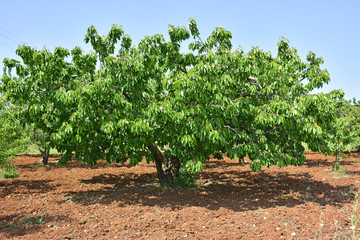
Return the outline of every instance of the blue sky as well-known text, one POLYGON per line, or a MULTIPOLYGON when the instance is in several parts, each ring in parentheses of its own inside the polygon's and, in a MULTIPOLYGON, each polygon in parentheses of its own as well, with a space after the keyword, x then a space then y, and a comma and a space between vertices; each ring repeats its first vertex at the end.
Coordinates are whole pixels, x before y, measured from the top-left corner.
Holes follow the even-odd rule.
MULTIPOLYGON (((197 22, 202 38, 206 38, 215 27, 222 26, 233 33, 233 47, 241 47, 247 52, 253 46, 259 46, 264 50, 276 54, 276 46, 281 36, 290 39, 290 45, 298 49, 298 53, 305 59, 308 52, 312 51, 326 60, 323 67, 329 70, 331 78, 331 82, 319 91, 328 92, 334 89, 344 89, 347 100, 355 97, 360 101, 360 0, 325 1, 317 0, 287 1, 274 0, 270 1, 234 1, 227 0, 217 1, 208 0, 176 1, 142 1, 138 0, 126 1, 94 1, 68 0, 56 1, 35 0, 29 1, 21 0, 0 0, 1 7, 0 22, 0 59, 7 58, 17 58, 15 51, 18 45, 24 43, 38 49, 46 48, 52 51, 57 45, 71 49, 77 45, 89 52, 90 46, 86 45, 83 40, 88 27, 94 25, 100 34, 106 34, 112 24, 122 25, 124 29, 133 39, 133 43, 138 43, 144 36, 160 33, 166 36, 168 24, 180 26, 187 25, 189 17, 194 17, 197 22)), ((1 62, 0 67, 4 68, 1 62)))

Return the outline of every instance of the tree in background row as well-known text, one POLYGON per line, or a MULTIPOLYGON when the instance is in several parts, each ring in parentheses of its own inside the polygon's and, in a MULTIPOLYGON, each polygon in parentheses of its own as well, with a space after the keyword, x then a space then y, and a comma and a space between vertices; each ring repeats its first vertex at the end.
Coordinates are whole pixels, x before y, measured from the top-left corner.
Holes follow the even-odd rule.
POLYGON ((18 176, 16 172, 16 168, 13 164, 12 157, 19 153, 23 151, 29 146, 30 142, 26 129, 19 121, 17 117, 17 108, 5 101, 4 97, 0 94, 0 167, 4 169, 4 172, 0 173, 1 177, 10 178, 18 176))
POLYGON ((351 101, 346 101, 345 99, 341 99, 336 102, 336 113, 337 117, 336 121, 333 126, 334 127, 332 132, 333 136, 332 144, 329 144, 334 148, 333 153, 336 158, 336 162, 334 166, 333 165, 334 169, 339 169, 340 163, 339 159, 343 158, 342 153, 345 151, 354 152, 358 152, 360 147, 360 104, 354 99, 351 101))
POLYGON ((109 162, 124 162, 129 159, 131 164, 135 165, 144 159, 155 162, 161 186, 171 186, 180 168, 197 171, 202 169, 202 164, 212 156, 220 158, 224 155, 242 162, 247 155, 251 160, 251 168, 257 172, 264 166, 276 165, 280 167, 303 164, 305 159, 303 141, 311 150, 331 154, 332 128, 337 119, 335 101, 343 96, 341 89, 327 94, 311 94, 312 90, 321 87, 330 80, 328 72, 320 67, 324 60, 310 52, 303 62, 295 49, 290 47, 288 41, 282 38, 278 44, 278 52, 276 56, 255 46, 247 53, 240 49, 232 50, 231 33, 221 27, 216 28, 206 40, 202 40, 195 21, 190 19, 188 28, 169 25, 169 41, 162 35, 147 36, 136 45, 132 45, 132 40, 119 26, 113 25, 107 36, 100 36, 93 26, 89 28, 84 41, 92 45, 93 52, 85 54, 79 47, 69 50, 59 47, 52 53, 47 50, 37 50, 28 46, 19 47, 16 52, 23 61, 4 59, 5 69, 1 88, 10 102, 22 106, 21 119, 44 132, 46 145, 65 153, 60 162, 67 163, 75 151, 76 158, 94 165, 98 159, 104 158, 109 162), (188 53, 182 53, 180 49, 182 42, 191 39, 188 53), (15 67, 17 78, 12 77, 11 72, 15 67), (115 52, 116 45, 120 49, 115 52))

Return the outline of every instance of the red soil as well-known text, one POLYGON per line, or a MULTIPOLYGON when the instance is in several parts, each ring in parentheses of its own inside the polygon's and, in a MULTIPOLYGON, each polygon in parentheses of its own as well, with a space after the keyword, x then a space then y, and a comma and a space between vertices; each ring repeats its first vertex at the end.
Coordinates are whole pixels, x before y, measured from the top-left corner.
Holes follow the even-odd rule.
POLYGON ((348 156, 342 167, 348 172, 335 174, 331 171, 335 158, 308 152, 306 164, 301 167, 290 167, 279 169, 277 167, 265 168, 259 173, 251 172, 249 164, 241 165, 237 162, 229 160, 212 160, 205 165, 199 179, 200 187, 194 189, 166 190, 160 188, 156 181, 155 165, 142 163, 135 167, 118 164, 109 165, 101 160, 95 168, 72 160, 66 167, 58 167, 55 162, 60 156, 53 156, 50 160, 50 168, 41 167, 40 157, 28 155, 18 156, 15 162, 22 177, 17 179, 0 180, 0 239, 229 239, 342 239, 351 238, 352 232, 351 216, 355 216, 353 209, 355 205, 355 194, 360 186, 360 158, 348 156))

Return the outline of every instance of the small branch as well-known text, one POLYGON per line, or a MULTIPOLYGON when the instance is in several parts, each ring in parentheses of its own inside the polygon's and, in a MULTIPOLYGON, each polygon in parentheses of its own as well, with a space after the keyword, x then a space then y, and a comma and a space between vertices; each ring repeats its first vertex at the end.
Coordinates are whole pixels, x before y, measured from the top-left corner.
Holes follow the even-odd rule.
POLYGON ((184 103, 185 106, 189 106, 193 101, 191 98, 190 101, 188 103, 184 103))
POLYGON ((237 130, 233 128, 228 125, 226 125, 223 127, 231 130, 237 133, 238 134, 244 134, 242 133, 237 130))
POLYGON ((58 85, 52 89, 48 90, 50 89, 40 90, 42 91, 37 91, 38 93, 43 94, 47 92, 51 92, 56 90, 62 87, 63 86, 65 86, 65 84, 60 84, 58 85))
POLYGON ((249 76, 248 79, 256 82, 258 81, 258 78, 256 78, 249 76))
POLYGON ((275 131, 281 127, 281 125, 278 125, 278 126, 261 134, 256 135, 259 136, 263 136, 267 134, 275 131))
POLYGON ((233 128, 228 125, 226 125, 223 127, 231 130, 240 135, 245 135, 253 144, 255 142, 254 139, 251 138, 247 135, 243 133, 242 133, 239 131, 233 128))
POLYGON ((264 91, 261 85, 259 84, 258 79, 259 78, 250 77, 249 75, 248 79, 252 81, 252 83, 259 87, 261 90, 263 94, 264 91))
MULTIPOLYGON (((50 92, 55 91, 59 89, 64 86, 68 86, 67 85, 63 83, 61 84, 60 84, 56 86, 52 89, 45 89, 45 90, 43 89, 39 91, 36 92, 42 94, 43 94, 47 92, 50 92)), ((87 86, 93 84, 94 82, 94 81, 92 82, 81 82, 80 84, 87 86)), ((74 78, 78 76, 76 75, 71 75, 71 77, 75 77, 74 78)), ((100 78, 103 79, 105 78, 100 78)))
MULTIPOLYGON (((261 92, 264 93, 264 89, 263 88, 258 81, 258 78, 255 78, 250 76, 249 75, 248 80, 251 80, 253 85, 255 85, 260 88, 261 92)), ((265 95, 270 101, 274 99, 274 95, 272 94, 271 96, 265 95)))
POLYGON ((300 79, 296 81, 295 81, 291 87, 292 89, 297 83, 301 83, 304 79, 305 81, 306 77, 304 77, 300 79))
POLYGON ((198 40, 200 40, 200 42, 206 50, 207 53, 209 53, 209 49, 208 48, 204 43, 204 41, 200 38, 202 37, 198 36, 198 40))
MULTIPOLYGON (((255 142, 254 139, 251 138, 247 135, 233 128, 228 125, 226 125, 222 128, 226 128, 231 130, 236 133, 240 135, 244 135, 253 143, 255 142)), ((279 124, 278 126, 261 134, 256 134, 257 137, 263 136, 270 133, 275 131, 281 127, 279 124)))
POLYGON ((84 85, 84 86, 88 86, 94 83, 95 82, 86 82, 88 83, 85 82, 80 83, 84 85))
MULTIPOLYGON (((123 94, 128 101, 130 102, 131 100, 131 92, 130 94, 126 92, 123 91, 123 94)), ((120 90, 120 88, 118 86, 114 85, 113 87, 120 90)))
POLYGON ((246 97, 250 96, 250 94, 248 93, 244 93, 242 94, 236 95, 235 98, 246 97))
POLYGON ((176 60, 174 61, 175 65, 179 68, 177 69, 183 72, 183 73, 187 73, 187 70, 183 68, 183 67, 179 65, 177 61, 176 60))
POLYGON ((102 42, 100 42, 99 45, 101 45, 103 48, 105 52, 106 56, 109 56, 109 54, 107 49, 104 43, 102 42))
POLYGON ((123 94, 128 101, 130 101, 131 100, 130 95, 128 95, 125 91, 123 94))

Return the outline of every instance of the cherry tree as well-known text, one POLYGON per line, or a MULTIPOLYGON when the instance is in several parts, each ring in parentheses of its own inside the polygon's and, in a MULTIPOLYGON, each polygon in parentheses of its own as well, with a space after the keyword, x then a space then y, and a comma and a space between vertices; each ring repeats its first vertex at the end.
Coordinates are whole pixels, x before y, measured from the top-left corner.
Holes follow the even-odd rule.
POLYGON ((91 44, 93 51, 86 54, 77 46, 72 51, 59 47, 52 53, 47 50, 37 50, 28 46, 22 46, 16 51, 23 61, 4 59, 5 73, 2 78, 2 90, 10 101, 23 106, 22 120, 34 124, 48 136, 45 142, 64 154, 60 162, 65 164, 75 152, 76 158, 94 165, 98 159, 105 159, 109 162, 124 162, 128 160, 133 166, 144 159, 155 162, 159 181, 162 186, 170 186, 181 168, 199 172, 203 163, 213 156, 221 159, 225 155, 243 162, 245 155, 249 157, 253 171, 260 171, 263 166, 303 165, 305 158, 303 143, 307 144, 311 150, 331 154, 330 142, 332 134, 327 134, 336 120, 335 100, 343 97, 343 92, 339 90, 326 94, 312 94, 313 90, 330 81, 329 72, 321 67, 323 60, 311 52, 307 55, 306 60, 302 61, 295 48, 290 47, 288 40, 281 38, 278 44, 278 51, 275 56, 254 46, 247 54, 241 49, 232 50, 231 33, 221 27, 216 28, 208 38, 202 40, 195 21, 190 18, 188 27, 168 26, 168 40, 162 35, 147 36, 134 46, 130 37, 125 34, 121 26, 113 25, 108 34, 100 36, 94 26, 89 27, 84 41, 91 44), (179 50, 183 42, 192 39, 185 54, 179 50), (17 79, 11 75, 13 68, 16 72, 17 79))

